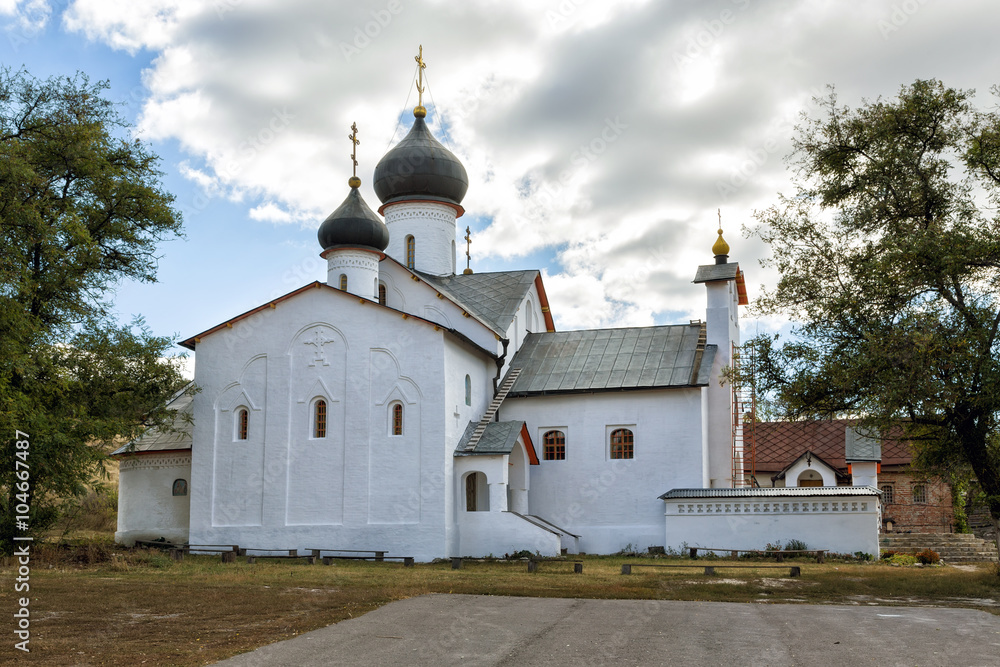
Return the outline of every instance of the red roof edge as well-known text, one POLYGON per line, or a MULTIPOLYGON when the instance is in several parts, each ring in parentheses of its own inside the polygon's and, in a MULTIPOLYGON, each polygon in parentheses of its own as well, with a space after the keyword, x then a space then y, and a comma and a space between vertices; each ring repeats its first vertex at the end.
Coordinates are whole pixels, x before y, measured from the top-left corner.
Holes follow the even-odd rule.
POLYGON ((555 332, 553 320, 550 311, 547 296, 541 278, 541 274, 540 272, 536 274, 535 281, 536 290, 538 294, 541 310, 546 324, 547 332, 555 332))
POLYGON ((526 447, 529 458, 530 465, 539 465, 539 461, 529 433, 527 429, 526 423, 522 423, 521 435, 526 447))

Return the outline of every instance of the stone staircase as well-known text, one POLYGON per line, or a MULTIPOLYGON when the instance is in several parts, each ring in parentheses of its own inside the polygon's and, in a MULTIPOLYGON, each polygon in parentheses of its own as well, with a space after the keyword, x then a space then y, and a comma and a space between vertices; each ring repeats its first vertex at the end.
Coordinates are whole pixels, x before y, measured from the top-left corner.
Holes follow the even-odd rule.
POLYGON ((914 554, 928 548, 938 553, 944 562, 951 563, 997 561, 998 557, 995 543, 980 539, 971 534, 947 533, 883 533, 880 537, 880 549, 885 550, 889 549, 902 553, 914 554))

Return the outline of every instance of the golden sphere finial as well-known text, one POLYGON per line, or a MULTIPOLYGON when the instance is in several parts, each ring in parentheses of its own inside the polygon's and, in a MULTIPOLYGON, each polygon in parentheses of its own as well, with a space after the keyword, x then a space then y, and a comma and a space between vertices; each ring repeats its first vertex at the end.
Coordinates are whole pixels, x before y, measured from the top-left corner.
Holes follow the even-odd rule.
POLYGON ((348 185, 352 188, 356 188, 360 187, 361 183, 361 179, 356 176, 351 176, 348 181, 348 185))
POLYGON ((418 118, 423 118, 427 116, 427 111, 425 107, 421 105, 419 105, 413 109, 413 115, 418 118))
POLYGON ((465 275, 469 275, 473 274, 473 270, 470 268, 466 268, 463 270, 463 274, 465 275))

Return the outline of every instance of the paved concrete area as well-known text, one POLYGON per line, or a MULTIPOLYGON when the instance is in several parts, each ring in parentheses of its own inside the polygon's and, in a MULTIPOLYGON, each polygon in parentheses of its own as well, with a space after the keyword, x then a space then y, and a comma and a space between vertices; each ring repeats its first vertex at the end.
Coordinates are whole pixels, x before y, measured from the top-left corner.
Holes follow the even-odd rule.
POLYGON ((434 594, 396 602, 357 618, 271 645, 216 664, 234 667, 289 665, 309 666, 349 665, 577 666, 584 665, 751 665, 790 666, 817 665, 994 666, 1000 664, 1000 617, 983 612, 960 609, 895 607, 525 598, 434 594))

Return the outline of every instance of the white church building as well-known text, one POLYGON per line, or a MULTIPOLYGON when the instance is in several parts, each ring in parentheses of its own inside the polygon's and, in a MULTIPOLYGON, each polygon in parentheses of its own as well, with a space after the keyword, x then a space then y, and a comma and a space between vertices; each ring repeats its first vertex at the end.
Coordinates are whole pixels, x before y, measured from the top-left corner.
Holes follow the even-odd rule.
POLYGON ((780 536, 782 516, 794 516, 795 536, 818 548, 877 553, 878 492, 869 486, 833 489, 745 489, 740 417, 724 375, 739 339, 739 305, 747 303, 743 276, 719 230, 713 263, 699 267, 694 280, 706 289, 706 318, 678 325, 556 332, 539 270, 456 274, 457 223, 468 184, 465 168, 427 129, 424 106, 417 106, 410 133, 383 157, 374 171, 374 188, 382 206, 374 213, 359 194, 360 180, 352 176, 347 198, 319 227, 318 238, 328 269, 326 280, 310 283, 182 342, 196 357, 195 392, 177 396, 178 432, 149 434, 120 451, 119 542, 158 538, 193 544, 237 544, 247 549, 374 549, 425 560, 441 557, 501 555, 523 550, 546 555, 687 544, 723 548, 758 548, 780 536), (817 513, 833 521, 817 525, 817 513))

